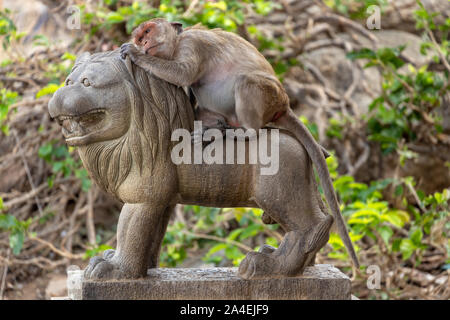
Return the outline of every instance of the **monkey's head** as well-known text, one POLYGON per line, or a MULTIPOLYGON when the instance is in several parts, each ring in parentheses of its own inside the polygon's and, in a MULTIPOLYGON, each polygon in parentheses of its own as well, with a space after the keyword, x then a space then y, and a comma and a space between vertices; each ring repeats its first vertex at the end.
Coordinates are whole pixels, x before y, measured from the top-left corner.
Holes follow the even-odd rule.
POLYGON ((175 49, 177 36, 182 32, 182 27, 181 23, 175 22, 168 22, 167 20, 160 18, 156 18, 151 20, 144 22, 135 29, 132 35, 134 43, 142 53, 166 59, 172 58, 175 49))

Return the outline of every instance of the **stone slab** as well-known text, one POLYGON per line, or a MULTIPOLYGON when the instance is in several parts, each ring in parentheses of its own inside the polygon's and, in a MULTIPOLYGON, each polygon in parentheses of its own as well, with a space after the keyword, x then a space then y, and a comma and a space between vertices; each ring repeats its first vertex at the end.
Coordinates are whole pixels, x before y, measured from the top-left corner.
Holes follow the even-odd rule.
POLYGON ((69 298, 77 300, 274 300, 333 300, 340 299, 347 300, 351 299, 351 282, 349 278, 334 266, 322 264, 307 268, 301 277, 246 280, 237 276, 237 268, 169 268, 149 269, 147 278, 134 280, 86 281, 82 279, 82 271, 72 271, 72 275, 69 274, 68 292, 69 298))

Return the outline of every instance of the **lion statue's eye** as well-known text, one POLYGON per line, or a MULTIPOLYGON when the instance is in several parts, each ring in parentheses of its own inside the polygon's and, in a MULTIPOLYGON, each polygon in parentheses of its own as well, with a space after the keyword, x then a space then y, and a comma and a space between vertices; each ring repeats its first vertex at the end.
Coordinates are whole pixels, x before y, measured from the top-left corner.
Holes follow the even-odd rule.
POLYGON ((72 85, 73 83, 74 82, 70 79, 67 79, 65 85, 66 83, 66 86, 72 85))
POLYGON ((86 78, 84 78, 82 82, 85 87, 91 86, 90 85, 90 83, 88 79, 86 78))

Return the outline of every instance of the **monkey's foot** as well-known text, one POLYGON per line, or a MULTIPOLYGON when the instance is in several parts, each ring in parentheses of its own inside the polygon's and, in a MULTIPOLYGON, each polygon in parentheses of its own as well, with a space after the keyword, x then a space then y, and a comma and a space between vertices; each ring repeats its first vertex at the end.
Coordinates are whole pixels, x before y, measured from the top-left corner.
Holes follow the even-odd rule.
POLYGON ((135 56, 137 51, 133 44, 129 43, 125 43, 121 45, 120 50, 120 56, 124 61, 128 55, 132 61, 135 62, 135 56))
MULTIPOLYGON (((216 129, 220 131, 221 131, 223 138, 226 134, 226 130, 231 129, 236 130, 234 129, 239 129, 239 127, 235 127, 228 124, 225 120, 221 119, 217 119, 217 124, 215 125, 207 126, 203 126, 201 130, 196 130, 191 133, 192 141, 194 143, 198 143, 202 142, 204 147, 210 144, 212 142, 210 141, 203 141, 203 137, 206 131, 212 129, 216 129)), ((246 130, 244 128, 240 128, 244 130, 246 130)))
POLYGON ((225 121, 219 120, 218 121, 218 125, 216 126, 204 126, 199 130, 195 130, 191 133, 191 137, 193 144, 202 143, 204 147, 210 144, 213 141, 203 141, 203 137, 206 131, 210 129, 217 129, 221 131, 223 137, 224 135, 225 137, 226 129, 234 128, 232 127, 227 125, 225 121))
MULTIPOLYGON (((205 128, 202 128, 202 130, 195 130, 191 132, 191 140, 194 144, 203 143, 203 146, 205 146, 205 143, 203 141, 203 135, 205 131, 205 128)), ((209 142, 208 143, 209 145, 209 142)))

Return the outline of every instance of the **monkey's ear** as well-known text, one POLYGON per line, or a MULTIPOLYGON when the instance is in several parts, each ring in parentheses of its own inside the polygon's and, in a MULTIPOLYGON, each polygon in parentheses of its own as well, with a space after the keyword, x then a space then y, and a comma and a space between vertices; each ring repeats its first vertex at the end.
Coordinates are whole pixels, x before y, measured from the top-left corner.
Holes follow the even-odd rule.
POLYGON ((182 23, 176 22, 172 22, 171 24, 174 29, 176 30, 177 34, 180 34, 183 30, 182 23))

